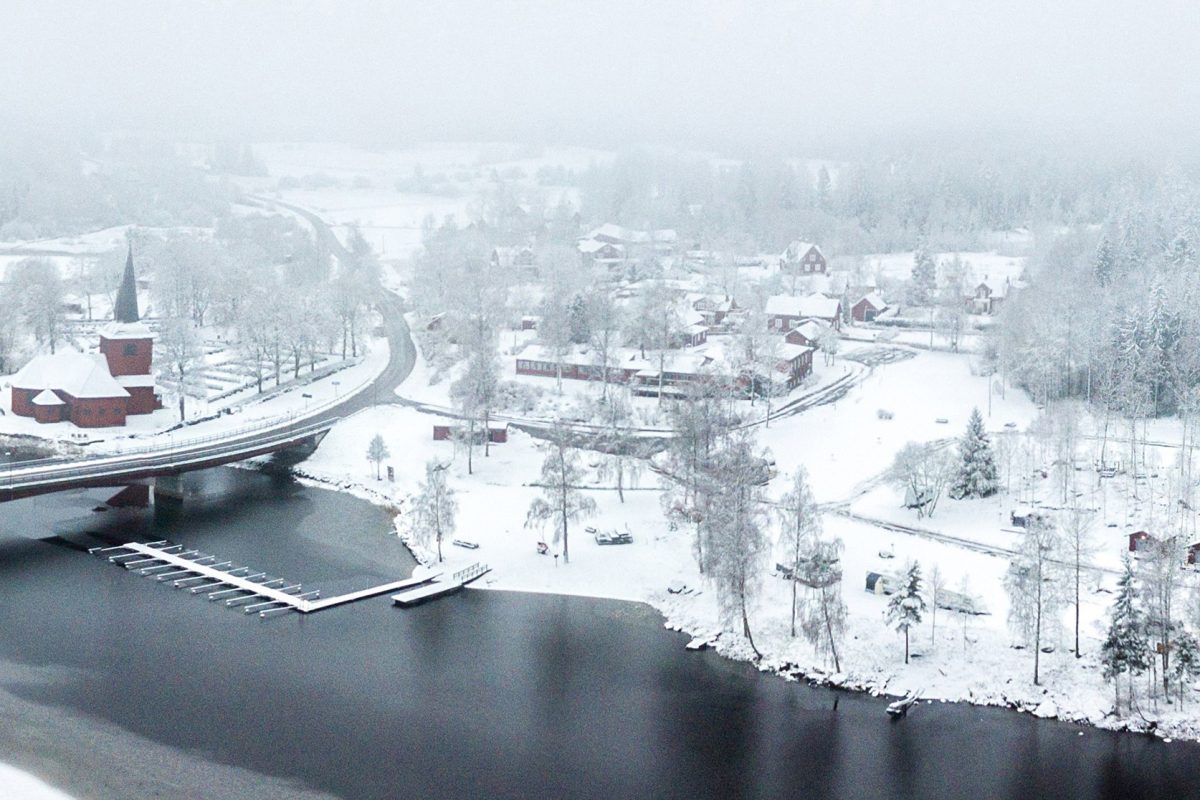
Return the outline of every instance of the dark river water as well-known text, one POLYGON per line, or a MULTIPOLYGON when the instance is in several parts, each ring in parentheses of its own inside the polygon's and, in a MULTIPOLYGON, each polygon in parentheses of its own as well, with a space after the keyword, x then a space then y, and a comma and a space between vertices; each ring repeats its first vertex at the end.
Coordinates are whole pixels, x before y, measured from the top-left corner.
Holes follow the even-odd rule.
MULTIPOLYGON (((474 590, 405 611, 381 597, 305 617, 290 615, 264 621, 127 572, 85 553, 86 546, 132 539, 169 539, 334 593, 404 576, 413 566, 381 511, 353 498, 246 471, 219 470, 191 478, 205 492, 173 516, 144 511, 93 512, 99 492, 65 494, 0 505, 0 659, 60 676, 50 681, 6 680, 7 691, 63 717, 88 720, 170 748, 185 760, 223 765, 347 798, 1014 798, 1200 798, 1200 747, 1106 733, 999 710, 925 704, 899 723, 886 719, 882 700, 790 684, 710 654, 685 652, 686 637, 664 631, 659 617, 643 605, 474 590)), ((21 731, 0 731, 1 758, 21 763, 21 731)), ((128 785, 104 796, 145 797, 128 785)), ((196 785, 189 797, 220 794, 196 785)))

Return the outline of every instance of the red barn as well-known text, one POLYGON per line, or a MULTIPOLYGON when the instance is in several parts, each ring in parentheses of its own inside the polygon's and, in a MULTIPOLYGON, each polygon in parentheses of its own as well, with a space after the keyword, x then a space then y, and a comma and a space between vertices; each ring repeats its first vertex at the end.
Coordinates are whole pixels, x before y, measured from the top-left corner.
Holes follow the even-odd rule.
POLYGON ((872 292, 862 298, 851 307, 851 318, 859 322, 872 322, 889 307, 877 293, 872 292))

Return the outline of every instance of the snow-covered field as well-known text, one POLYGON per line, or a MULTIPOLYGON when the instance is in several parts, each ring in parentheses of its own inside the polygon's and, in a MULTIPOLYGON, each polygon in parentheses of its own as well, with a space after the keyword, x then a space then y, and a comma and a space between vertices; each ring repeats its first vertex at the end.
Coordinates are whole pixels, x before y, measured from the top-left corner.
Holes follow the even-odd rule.
MULTIPOLYGON (((967 356, 923 352, 908 360, 879 366, 843 399, 759 429, 761 444, 771 447, 784 476, 802 464, 808 469, 816 499, 827 506, 823 528, 845 542, 843 594, 850 612, 839 675, 802 640, 789 636, 789 584, 764 571, 762 592, 751 619, 765 666, 788 667, 836 684, 897 694, 921 688, 929 698, 1011 705, 1038 713, 1113 727, 1122 723, 1105 715, 1112 705, 1111 687, 1102 680, 1096 658, 1114 577, 1107 572, 1088 578, 1083 601, 1083 659, 1077 661, 1069 649, 1069 609, 1062 611, 1062 637, 1051 637, 1055 650, 1042 656, 1042 686, 1033 685, 1030 651, 1014 648, 1007 623, 1008 599, 1002 583, 1018 535, 1009 529, 1008 512, 1018 504, 1015 494, 984 500, 944 500, 933 518, 919 521, 900 505, 900 491, 877 479, 904 443, 959 437, 972 404, 987 409, 987 380, 971 374, 967 356), (920 561, 927 576, 936 565, 949 589, 970 592, 991 613, 975 617, 939 610, 934 631, 929 614, 912 636, 914 659, 905 666, 902 639, 884 623, 885 598, 864 590, 867 571, 897 572, 908 558, 920 561), (898 523, 969 540, 963 543, 891 531, 842 513, 898 523), (893 419, 879 419, 878 408, 892 410, 893 419)), ((398 509, 397 530, 405 532, 407 501, 423 477, 426 460, 447 464, 459 504, 456 536, 480 544, 478 551, 444 545, 447 566, 453 570, 482 560, 493 567, 486 588, 610 597, 648 602, 663 612, 669 624, 706 639, 721 630, 714 592, 696 569, 688 530, 670 530, 659 505, 658 477, 648 473, 624 501, 595 473, 605 456, 584 452, 589 493, 597 502, 597 514, 572 529, 569 565, 535 550, 548 533, 525 527, 526 509, 539 492, 535 486, 542 454, 536 441, 516 430, 486 458, 476 450, 473 475, 467 475, 466 456, 451 443, 432 441, 432 426, 440 419, 408 408, 388 407, 365 411, 337 427, 303 469, 306 474, 398 509), (392 455, 396 483, 377 481, 365 454, 373 434, 382 434, 392 455), (634 545, 598 546, 582 527, 632 531, 634 545), (692 590, 681 595, 666 591, 683 585, 692 590)), ((994 397, 987 425, 994 436, 1012 435, 1007 422, 1024 429, 1038 413, 1021 392, 994 397)), ((1124 525, 1117 531, 1101 527, 1095 563, 1106 570, 1116 568, 1126 541, 1124 525)), ((1183 737, 1200 734, 1190 713, 1160 712, 1160 731, 1183 737)), ((740 638, 726 634, 716 646, 736 658, 750 655, 740 638)), ((785 476, 772 481, 768 493, 775 497, 787 488, 785 476)), ((1110 507, 1123 509, 1114 486, 1110 507)), ((428 547, 416 547, 421 558, 435 557, 428 547)))

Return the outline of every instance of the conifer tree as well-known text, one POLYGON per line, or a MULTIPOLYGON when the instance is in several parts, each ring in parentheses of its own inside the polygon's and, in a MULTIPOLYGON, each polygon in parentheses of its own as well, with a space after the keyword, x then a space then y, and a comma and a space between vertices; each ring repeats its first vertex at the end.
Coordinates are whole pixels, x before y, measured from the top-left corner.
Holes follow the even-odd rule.
POLYGON ((1107 235, 1102 237, 1098 245, 1093 268, 1097 283, 1101 286, 1108 286, 1114 277, 1115 267, 1115 253, 1107 235))
POLYGON ((926 605, 921 592, 922 584, 919 562, 914 561, 908 566, 903 587, 891 596, 886 613, 886 619, 899 632, 903 632, 905 639, 905 664, 909 663, 910 654, 909 647, 909 632, 911 627, 921 622, 926 605))
POLYGON ((1183 707, 1186 686, 1200 676, 1200 643, 1192 632, 1182 630, 1177 633, 1174 643, 1174 659, 1171 664, 1172 675, 1178 687, 1180 707, 1183 707))
POLYGON ((965 434, 959 445, 959 462, 956 479, 951 491, 952 496, 959 499, 966 497, 977 498, 987 497, 996 493, 999 488, 998 472, 990 440, 984 428, 982 416, 976 407, 971 414, 965 434))
POLYGON ((1101 649, 1101 662, 1104 668, 1103 674, 1106 680, 1112 680, 1114 684, 1116 709, 1120 714, 1120 692, 1119 679, 1122 674, 1128 674, 1129 702, 1132 706, 1133 692, 1133 678, 1148 668, 1147 650, 1148 642, 1144 629, 1142 616, 1135 604, 1137 592, 1134 582, 1133 564, 1126 556, 1123 575, 1118 582, 1118 594, 1110 613, 1110 623, 1107 635, 1101 649))
POLYGON ((914 261, 909 289, 910 301, 913 305, 924 306, 928 305, 934 297, 937 287, 937 270, 935 262, 922 240, 914 252, 914 261))

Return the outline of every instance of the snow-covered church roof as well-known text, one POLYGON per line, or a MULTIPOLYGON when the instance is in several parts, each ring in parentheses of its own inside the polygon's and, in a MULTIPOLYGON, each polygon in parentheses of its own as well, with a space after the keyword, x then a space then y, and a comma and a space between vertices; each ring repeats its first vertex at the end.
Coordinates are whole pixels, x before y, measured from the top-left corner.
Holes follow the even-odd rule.
POLYGON ((60 390, 76 398, 101 398, 128 397, 129 393, 110 374, 107 362, 103 355, 72 352, 61 352, 36 356, 12 377, 11 384, 13 388, 31 390, 60 390))

